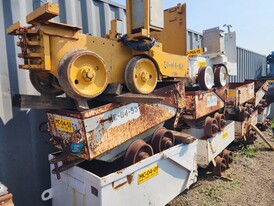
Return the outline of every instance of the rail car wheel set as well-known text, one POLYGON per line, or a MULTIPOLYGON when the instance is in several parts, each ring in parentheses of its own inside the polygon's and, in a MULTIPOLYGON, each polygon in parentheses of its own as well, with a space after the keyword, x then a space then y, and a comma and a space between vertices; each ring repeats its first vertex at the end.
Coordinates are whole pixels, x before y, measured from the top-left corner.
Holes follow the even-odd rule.
POLYGON ((163 11, 163 2, 152 0, 138 1, 126 0, 127 16, 127 33, 123 35, 121 29, 122 21, 117 19, 112 20, 109 32, 105 37, 97 37, 81 33, 79 27, 53 21, 52 19, 60 14, 58 4, 46 3, 26 16, 27 26, 22 26, 20 22, 16 22, 7 29, 8 34, 18 36, 20 41, 16 44, 22 49, 18 56, 23 59, 23 65, 18 65, 20 69, 28 70, 31 83, 42 96, 17 95, 17 99, 26 107, 35 108, 44 109, 48 120, 40 124, 40 130, 49 134, 48 142, 60 151, 49 155, 49 161, 51 165, 51 187, 40 196, 45 201, 52 200, 52 206, 67 205, 89 206, 94 205, 165 205, 197 181, 199 167, 205 168, 213 164, 212 174, 222 177, 233 162, 233 153, 226 148, 234 141, 242 141, 246 144, 253 144, 258 135, 265 139, 258 127, 263 131, 268 123, 267 117, 271 109, 265 98, 269 82, 261 80, 246 80, 240 83, 228 83, 229 75, 237 75, 236 32, 225 33, 217 27, 203 31, 202 48, 186 51, 186 4, 181 4, 163 11))

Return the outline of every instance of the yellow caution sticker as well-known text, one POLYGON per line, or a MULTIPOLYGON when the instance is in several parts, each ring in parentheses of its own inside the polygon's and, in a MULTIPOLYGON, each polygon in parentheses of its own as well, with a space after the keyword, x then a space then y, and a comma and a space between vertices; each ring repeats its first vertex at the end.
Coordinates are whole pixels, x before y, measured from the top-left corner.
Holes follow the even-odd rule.
POLYGON ((206 62, 205 61, 203 62, 197 62, 197 64, 199 67, 204 66, 206 66, 206 62))
POLYGON ((155 166, 146 170, 145 171, 138 174, 138 184, 141 184, 146 181, 158 175, 159 169, 158 165, 155 166))
POLYGON ((199 55, 204 53, 204 49, 202 48, 196 48, 198 49, 188 50, 187 51, 186 55, 187 53, 187 56, 194 56, 199 55))
POLYGON ((71 121, 60 118, 54 117, 54 122, 57 130, 58 129, 64 131, 66 131, 72 133, 73 131, 72 123, 71 121))
POLYGON ((229 91, 229 95, 228 93, 229 97, 234 97, 235 95, 235 91, 229 91))
POLYGON ((224 139, 228 136, 228 132, 229 131, 225 132, 222 136, 223 140, 224 139))

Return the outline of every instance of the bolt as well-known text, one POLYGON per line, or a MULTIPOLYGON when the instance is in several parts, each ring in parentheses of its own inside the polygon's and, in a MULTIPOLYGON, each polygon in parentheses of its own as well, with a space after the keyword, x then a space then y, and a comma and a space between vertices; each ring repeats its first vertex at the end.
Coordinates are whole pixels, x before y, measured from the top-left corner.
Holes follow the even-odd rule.
POLYGON ((140 77, 141 75, 141 79, 144 83, 145 82, 149 79, 149 73, 147 71, 143 70, 142 72, 141 70, 140 77))
POLYGON ((165 149, 171 148, 173 145, 171 139, 167 137, 164 137, 162 140, 162 148, 165 149))
POLYGON ((213 133, 217 133, 218 131, 218 126, 216 124, 212 124, 212 131, 213 133))
POLYGON ((139 161, 145 159, 149 157, 149 154, 145 152, 140 152, 137 156, 137 160, 139 161))
POLYGON ((221 166, 221 170, 222 172, 226 170, 227 169, 226 164, 222 163, 221 166))
POLYGON ((232 163, 233 162, 233 158, 232 155, 229 155, 228 158, 228 163, 232 163))
POLYGON ((85 81, 93 81, 93 80, 95 76, 95 72, 91 69, 84 69, 82 72, 82 76, 85 81))

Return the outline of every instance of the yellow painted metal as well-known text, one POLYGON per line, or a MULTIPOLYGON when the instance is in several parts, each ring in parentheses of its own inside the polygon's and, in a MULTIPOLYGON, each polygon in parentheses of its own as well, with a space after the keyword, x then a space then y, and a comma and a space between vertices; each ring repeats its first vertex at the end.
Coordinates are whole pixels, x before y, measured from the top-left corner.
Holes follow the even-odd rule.
POLYGON ((26 18, 27 23, 34 24, 32 23, 46 21, 59 15, 59 6, 56 4, 49 2, 48 2, 29 14, 26 18))
POLYGON ((9 34, 12 35, 10 34, 15 34, 18 29, 18 28, 22 27, 21 23, 22 22, 18 21, 17 22, 13 24, 9 27, 8 27, 6 31, 8 35, 9 34))
POLYGON ((173 77, 178 77, 182 78, 184 77, 188 77, 188 57, 179 55, 172 54, 164 52, 162 52, 160 48, 153 47, 149 52, 149 56, 150 56, 157 62, 159 69, 159 71, 162 76, 173 77))
POLYGON ((163 51, 168 53, 180 55, 186 55, 187 42, 186 35, 186 4, 179 4, 175 7, 173 7, 164 11, 164 27, 163 31, 159 32, 151 32, 151 36, 155 38, 155 39, 163 44, 163 51))
POLYGON ((21 58, 26 58, 24 57, 29 58, 38 58, 42 56, 42 54, 40 53, 29 53, 26 55, 21 54, 23 53, 18 53, 18 57, 21 58))
POLYGON ((106 38, 108 38, 112 40, 117 40, 119 36, 117 36, 121 34, 119 33, 118 33, 117 29, 118 21, 122 21, 120 20, 114 19, 112 20, 111 21, 111 27, 109 31, 109 34, 106 35, 106 38))
POLYGON ((43 51, 44 60, 43 65, 44 63, 44 69, 47 70, 51 70, 51 56, 50 43, 50 39, 49 35, 43 35, 42 44, 41 46, 44 48, 43 51))
MULTIPOLYGON (((105 38, 93 37, 93 36, 76 33, 72 36, 68 33, 72 32, 68 30, 64 30, 59 32, 59 36, 63 35, 70 38, 61 38, 61 39, 57 36, 51 36, 50 41, 50 46, 52 55, 51 58, 51 69, 52 67, 51 73, 57 76, 57 72, 59 63, 64 55, 73 50, 78 49, 86 49, 98 54, 102 57, 105 62, 107 66, 107 71, 109 79, 108 78, 108 83, 124 83, 124 73, 125 67, 130 59, 132 58, 131 50, 126 48, 124 45, 119 42, 110 40, 105 38)), ((45 26, 40 28, 43 30, 45 26)), ((48 31, 51 28, 47 28, 48 31)))

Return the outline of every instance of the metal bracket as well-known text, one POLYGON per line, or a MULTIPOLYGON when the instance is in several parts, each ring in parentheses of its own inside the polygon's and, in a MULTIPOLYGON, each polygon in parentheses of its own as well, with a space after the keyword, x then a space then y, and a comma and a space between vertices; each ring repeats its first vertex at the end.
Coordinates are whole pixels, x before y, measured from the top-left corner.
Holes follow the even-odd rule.
POLYGON ((50 160, 50 163, 54 165, 54 169, 52 171, 53 174, 56 174, 57 178, 57 179, 61 179, 61 177, 60 173, 65 171, 83 162, 85 160, 80 158, 73 160, 69 161, 68 159, 69 153, 65 152, 66 153, 62 153, 60 156, 54 157, 54 158, 50 160), (57 164, 60 162, 62 162, 62 165, 60 166, 57 164))
POLYGON ((42 192, 44 193, 41 194, 41 198, 43 201, 47 201, 53 198, 53 192, 51 187, 50 189, 48 189, 42 192))
POLYGON ((82 111, 90 109, 88 104, 87 101, 83 100, 75 100, 75 103, 78 111, 82 111))

